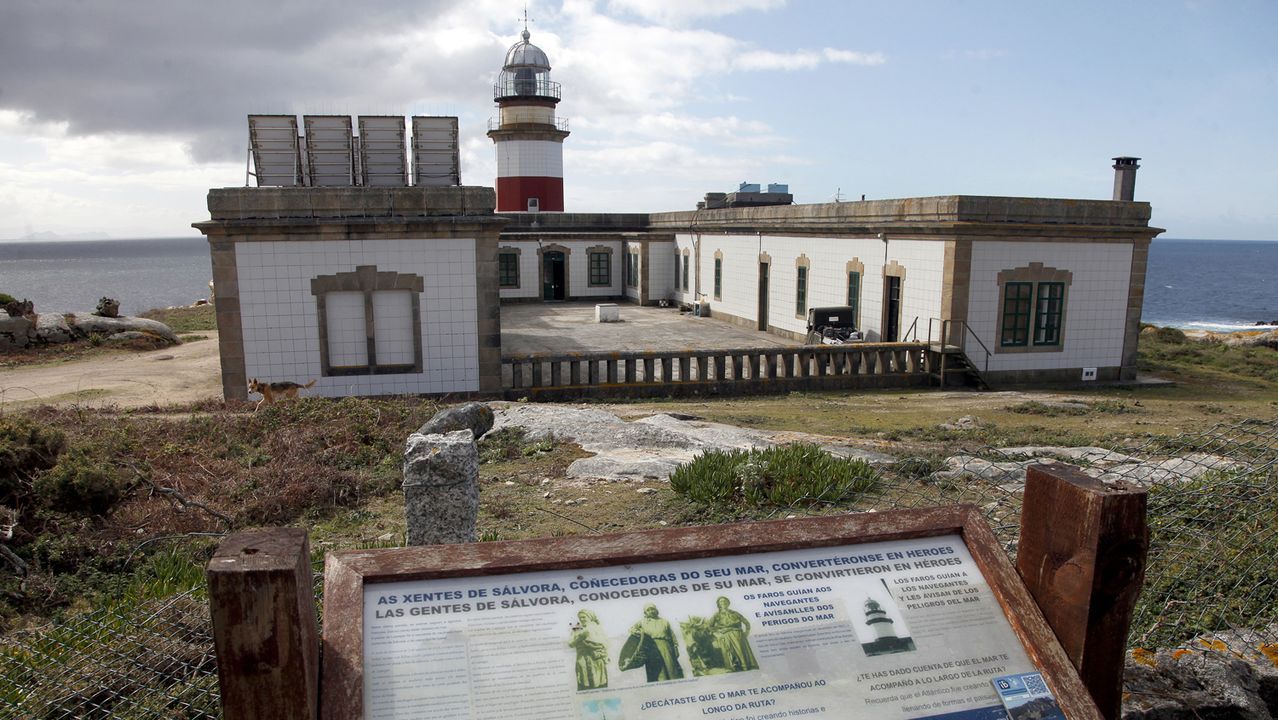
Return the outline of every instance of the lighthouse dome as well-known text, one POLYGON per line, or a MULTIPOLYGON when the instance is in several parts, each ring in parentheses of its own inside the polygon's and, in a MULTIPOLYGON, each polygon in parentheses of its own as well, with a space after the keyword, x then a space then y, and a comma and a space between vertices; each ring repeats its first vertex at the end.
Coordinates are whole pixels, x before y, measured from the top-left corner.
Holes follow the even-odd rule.
POLYGON ((549 71, 551 67, 547 56, 543 50, 529 42, 530 34, 526 28, 521 34, 522 40, 511 46, 506 55, 503 69, 510 70, 528 68, 543 71, 549 71))

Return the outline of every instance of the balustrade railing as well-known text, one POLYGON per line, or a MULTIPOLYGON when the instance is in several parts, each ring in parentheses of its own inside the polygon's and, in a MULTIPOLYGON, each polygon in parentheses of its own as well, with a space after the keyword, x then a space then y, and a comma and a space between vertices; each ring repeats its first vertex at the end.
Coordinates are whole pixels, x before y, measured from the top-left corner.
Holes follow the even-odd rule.
POLYGON ((728 391, 735 385, 749 385, 750 391, 766 391, 769 383, 789 389, 806 386, 821 387, 855 386, 868 378, 893 376, 927 380, 927 343, 860 343, 856 344, 685 351, 615 352, 507 355, 503 357, 503 386, 509 390, 568 389, 685 386, 728 391))

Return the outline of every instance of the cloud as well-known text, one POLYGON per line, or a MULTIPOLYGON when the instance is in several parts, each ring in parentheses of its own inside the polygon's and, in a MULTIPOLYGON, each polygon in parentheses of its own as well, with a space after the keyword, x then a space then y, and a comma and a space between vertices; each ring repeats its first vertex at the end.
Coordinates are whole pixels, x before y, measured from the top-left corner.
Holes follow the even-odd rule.
POLYGON ((869 53, 831 48, 826 48, 820 51, 806 50, 790 52, 778 52, 762 50, 747 51, 734 61, 735 68, 746 70, 809 70, 827 62, 874 66, 886 63, 886 57, 880 52, 869 53))
POLYGON ((718 17, 745 11, 765 11, 784 6, 786 0, 608 0, 607 6, 610 11, 627 13, 655 23, 681 25, 703 18, 718 17))

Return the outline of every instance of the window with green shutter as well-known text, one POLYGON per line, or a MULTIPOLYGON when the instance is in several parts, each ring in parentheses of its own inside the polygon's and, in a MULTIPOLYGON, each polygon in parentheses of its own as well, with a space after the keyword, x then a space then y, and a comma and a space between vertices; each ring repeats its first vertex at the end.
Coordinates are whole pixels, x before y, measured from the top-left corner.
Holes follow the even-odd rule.
POLYGON ((848 272, 847 287, 847 306, 852 307, 852 316, 854 323, 858 323, 859 315, 860 281, 860 273, 853 271, 848 272))
POLYGON ((1061 333, 1063 317, 1065 288, 1064 283, 1056 282, 1040 282, 1037 287, 1037 294, 1035 310, 1035 319, 1033 343, 1037 345, 1058 345, 1061 341, 1061 333))
POLYGON ((514 253, 504 253, 499 253, 499 287, 504 288, 519 288, 519 256, 514 253))
POLYGON ((610 285, 611 279, 610 254, 605 252, 593 252, 589 254, 589 285, 602 286, 610 285))
POLYGON ((1022 282, 1007 282, 1004 287, 1004 295, 1000 339, 1000 345, 1007 347, 1028 346, 1031 311, 1033 300, 1034 283, 1022 282))
POLYGON ((807 309, 807 290, 808 268, 801 266, 797 268, 796 299, 796 315, 802 316, 806 315, 807 309))
POLYGON ((722 293, 722 258, 716 258, 714 268, 714 297, 716 300, 721 299, 722 293))
POLYGON ((683 256, 682 279, 682 288, 686 293, 689 289, 689 267, 690 263, 689 259, 689 255, 685 252, 683 256))

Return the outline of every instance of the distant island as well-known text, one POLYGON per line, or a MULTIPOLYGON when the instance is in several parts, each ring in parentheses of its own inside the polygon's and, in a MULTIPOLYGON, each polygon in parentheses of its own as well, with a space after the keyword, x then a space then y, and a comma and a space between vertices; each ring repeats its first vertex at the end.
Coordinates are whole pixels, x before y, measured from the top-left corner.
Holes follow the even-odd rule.
POLYGON ((11 242, 32 241, 39 242, 97 240, 112 239, 112 236, 104 232, 85 232, 61 234, 49 231, 28 233, 19 237, 0 240, 0 242, 11 242))

